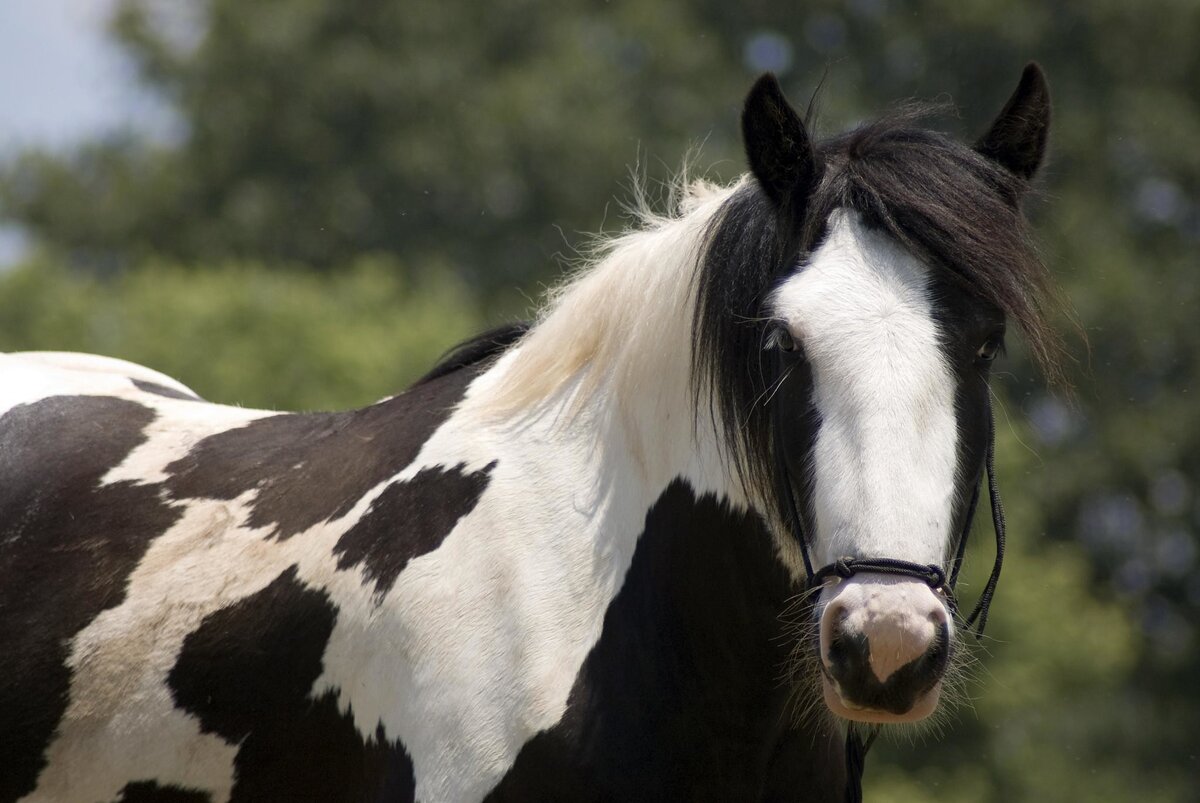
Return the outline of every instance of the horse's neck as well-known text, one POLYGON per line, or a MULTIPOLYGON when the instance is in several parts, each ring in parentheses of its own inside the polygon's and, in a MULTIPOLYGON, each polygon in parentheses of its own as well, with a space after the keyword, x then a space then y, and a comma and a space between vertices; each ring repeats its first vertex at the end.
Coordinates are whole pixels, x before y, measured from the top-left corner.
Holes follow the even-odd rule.
MULTIPOLYGON (((390 679, 379 712, 356 704, 356 715, 401 734, 427 787, 418 788, 418 798, 471 797, 499 779, 464 775, 463 762, 506 767, 534 734, 611 721, 595 744, 608 760, 619 761, 620 745, 645 743, 645 753, 679 768, 688 762, 660 744, 695 742, 680 736, 699 727, 714 742, 691 756, 737 754, 722 738, 763 752, 786 723, 781 708, 786 695, 778 681, 787 655, 779 617, 793 588, 773 540, 729 473, 710 415, 697 415, 690 374, 690 269, 703 220, 690 220, 620 245, 608 260, 561 294, 552 314, 473 382, 449 419, 428 439, 402 478, 458 476, 470 490, 470 505, 457 504, 446 538, 401 575, 387 600, 394 617, 377 616, 371 627, 390 631, 371 643, 390 645, 387 655, 345 657, 354 677, 328 679, 342 688, 365 673, 390 679), (650 721, 639 716, 638 701, 660 700, 650 721), (397 645, 412 664, 395 666, 397 645), (450 756, 446 743, 463 745, 450 756)), ((560 745, 581 743, 567 735, 560 745)))
POLYGON ((783 617, 795 589, 758 517, 707 495, 696 495, 684 480, 671 483, 651 505, 620 589, 606 609, 601 630, 574 679, 566 710, 560 721, 525 744, 498 799, 588 799, 601 789, 600 798, 758 799, 766 788, 790 794, 814 780, 800 773, 814 764, 803 759, 825 733, 794 731, 791 690, 784 681, 791 649, 783 617), (566 778, 556 767, 586 764, 587 778, 566 778))
MULTIPOLYGON (((555 696, 547 717, 536 721, 539 734, 523 746, 499 799, 573 798, 593 791, 574 787, 551 768, 584 761, 591 769, 589 777, 615 796, 712 796, 717 789, 735 799, 756 797, 764 787, 813 779, 775 778, 772 761, 783 752, 791 757, 778 767, 811 767, 803 758, 817 740, 812 732, 796 737, 786 682, 791 647, 786 614, 797 587, 761 517, 731 488, 711 431, 696 424, 686 384, 675 399, 660 374, 657 397, 631 403, 598 393, 584 406, 572 405, 569 388, 560 403, 496 439, 510 449, 526 487, 512 497, 513 532, 495 534, 497 552, 510 556, 515 542, 541 542, 526 552, 528 582, 507 591, 520 597, 521 620, 508 629, 534 635, 522 650, 554 664, 555 696), (542 539, 514 525, 518 518, 546 523, 542 539)), ((505 458, 501 456, 494 473, 500 477, 505 458)))
POLYGON ((519 349, 505 356, 473 385, 445 435, 449 449, 470 451, 469 464, 497 462, 497 481, 503 481, 505 463, 513 465, 512 503, 495 522, 499 546, 507 540, 501 523, 528 522, 532 511, 542 509, 546 517, 539 520, 558 532, 569 526, 581 542, 591 542, 594 553, 627 563, 650 510, 670 485, 681 481, 697 496, 708 495, 744 511, 748 505, 744 492, 731 474, 709 417, 697 416, 685 362, 658 355, 641 368, 624 367, 623 384, 591 383, 583 376, 575 377, 525 411, 499 418, 492 416, 490 394, 505 383, 522 356, 519 349))
MULTIPOLYGON (((787 722, 781 707, 786 696, 779 683, 787 654, 780 617, 794 588, 771 536, 730 479, 711 428, 697 422, 686 374, 664 365, 654 370, 654 390, 636 399, 622 398, 601 386, 578 398, 581 382, 568 383, 525 415, 499 419, 489 416, 490 394, 521 355, 514 350, 474 384, 459 411, 427 445, 419 461, 463 466, 467 472, 491 465, 488 488, 462 530, 451 569, 470 590, 466 606, 451 620, 477 631, 512 634, 521 646, 488 663, 492 683, 520 686, 527 705, 510 712, 532 732, 557 728, 568 707, 602 706, 613 744, 639 731, 637 706, 656 699, 658 727, 688 728, 707 720, 706 734, 727 719, 739 721, 738 737, 759 748, 787 722)), ((572 722, 590 713, 576 710, 572 722)))

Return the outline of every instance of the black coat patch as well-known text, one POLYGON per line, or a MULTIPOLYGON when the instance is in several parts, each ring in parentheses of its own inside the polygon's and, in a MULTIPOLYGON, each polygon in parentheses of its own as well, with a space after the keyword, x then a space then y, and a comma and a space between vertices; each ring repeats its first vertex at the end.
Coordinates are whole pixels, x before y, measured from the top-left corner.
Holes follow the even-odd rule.
POLYGON ((311 800, 346 801, 412 800, 414 790, 411 762, 400 742, 387 742, 380 727, 375 739, 363 740, 350 715, 341 713, 333 691, 314 699, 308 695, 322 670, 322 657, 338 615, 328 595, 299 583, 294 565, 262 590, 206 617, 199 628, 187 637, 168 681, 177 705, 197 716, 203 729, 241 746, 235 761, 234 801, 311 800))
POLYGON ((17 406, 0 418, 0 677, 0 801, 12 800, 32 791, 45 761, 44 753, 67 706, 71 674, 66 664, 72 638, 104 611, 124 601, 127 580, 154 538, 163 534, 180 514, 160 500, 156 488, 125 482, 100 487, 100 479, 145 440, 144 429, 156 416, 152 410, 135 402, 107 397, 59 396, 17 406))
POLYGON ((120 797, 114 803, 210 803, 211 797, 208 793, 184 788, 170 784, 162 786, 153 781, 140 781, 127 784, 121 791, 120 797))
POLYGON ((423 469, 408 481, 391 484, 374 501, 362 519, 340 538, 333 552, 338 556, 338 569, 346 569, 365 562, 365 576, 375 583, 376 594, 385 595, 410 560, 437 548, 461 518, 471 512, 486 488, 491 470, 497 465, 494 461, 480 471, 464 473, 461 466, 445 469, 439 467, 423 469))
POLYGON ((248 524, 255 528, 271 526, 275 536, 284 540, 317 524, 344 516, 363 495, 410 464, 426 441, 449 416, 477 371, 461 370, 412 388, 391 400, 350 412, 281 415, 259 419, 239 428, 222 432, 203 439, 184 457, 168 466, 167 488, 175 499, 200 498, 233 499, 252 489, 258 490, 248 524))
POLYGON ((650 510, 625 582, 606 614, 601 637, 585 661, 569 697, 567 712, 558 725, 533 737, 520 752, 513 768, 489 797, 490 801, 564 800, 581 801, 636 800, 763 800, 830 801, 844 797, 845 778, 840 739, 835 729, 822 723, 807 731, 793 730, 791 723, 791 694, 816 694, 816 690, 792 690, 781 681, 792 644, 779 617, 797 590, 774 554, 772 539, 756 515, 735 512, 709 495, 697 499, 684 481, 673 482, 650 510))
MULTIPOLYGON (((410 463, 429 436, 446 420, 471 380, 486 368, 489 351, 475 364, 432 379, 387 402, 354 412, 270 417, 205 439, 168 468, 171 475, 163 484, 116 483, 100 488, 100 479, 147 439, 143 433, 157 413, 134 401, 108 397, 52 397, 14 408, 0 417, 0 645, 0 724, 0 801, 13 800, 35 789, 45 755, 69 701, 71 674, 66 664, 72 638, 100 613, 124 602, 128 578, 153 540, 167 531, 182 514, 171 498, 233 498, 250 489, 258 489, 250 524, 271 526, 283 538, 348 512, 363 494, 410 463)), ((259 690, 240 702, 270 704, 272 716, 240 722, 244 737, 238 757, 242 799, 274 799, 277 789, 303 789, 321 799, 412 798, 412 768, 401 746, 376 737, 364 745, 350 717, 340 714, 332 694, 315 701, 307 698, 312 680, 288 687, 278 686, 280 668, 299 659, 319 662, 328 632, 287 662, 248 667, 253 671, 220 676, 221 669, 246 658, 248 642, 232 643, 233 654, 222 657, 219 641, 210 640, 212 671, 196 660, 179 664, 194 671, 176 675, 182 687, 202 685, 201 674, 227 695, 242 687, 259 690), (300 757, 286 765, 298 781, 278 784, 279 756, 300 757), (335 790, 306 770, 310 766, 343 785, 335 790)), ((364 538, 362 557, 381 581, 394 582, 395 566, 364 538)), ((160 789, 149 779, 134 782, 121 793, 126 797, 192 794, 191 790, 160 789)), ((236 716, 236 705, 215 693, 207 710, 209 717, 236 716)), ((299 622, 290 640, 275 644, 275 651, 305 648, 299 622)), ((466 501, 471 488, 486 482, 486 472, 465 477, 467 488, 453 497, 466 501)), ((131 379, 144 392, 186 399, 186 395, 131 379)), ((237 723, 213 721, 209 727, 227 735, 237 723)), ((199 637, 189 643, 194 651, 207 643, 199 637)))

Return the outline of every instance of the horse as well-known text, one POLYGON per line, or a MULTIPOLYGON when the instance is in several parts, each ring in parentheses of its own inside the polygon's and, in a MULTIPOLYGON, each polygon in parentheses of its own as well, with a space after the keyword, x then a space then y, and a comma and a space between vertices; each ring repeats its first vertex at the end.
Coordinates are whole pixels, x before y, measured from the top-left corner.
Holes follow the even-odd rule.
POLYGON ((22 352, 0 358, 0 801, 221 801, 836 800, 857 795, 861 769, 843 751, 845 728, 920 721, 938 709, 962 648, 952 583, 992 445, 988 376, 1011 320, 1037 357, 1053 358, 1048 279, 1019 206, 1045 152, 1051 105, 1044 73, 1034 63, 980 140, 966 145, 900 112, 818 142, 770 74, 753 84, 740 117, 749 173, 730 185, 686 184, 670 212, 645 214, 568 279, 532 325, 505 326, 462 344, 404 392, 353 412, 283 413, 208 403, 176 379, 118 359, 79 354, 22 352))

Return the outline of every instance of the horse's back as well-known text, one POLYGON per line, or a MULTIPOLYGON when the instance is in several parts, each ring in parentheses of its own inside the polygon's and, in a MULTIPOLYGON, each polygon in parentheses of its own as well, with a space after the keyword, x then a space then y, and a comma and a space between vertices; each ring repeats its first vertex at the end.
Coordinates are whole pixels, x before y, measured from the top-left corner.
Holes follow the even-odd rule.
MULTIPOLYGON (((427 378, 397 397, 349 412, 298 414, 250 410, 205 402, 174 379, 130 363, 85 354, 0 354, 0 675, 0 801, 84 801, 195 794, 208 799, 412 799, 412 767, 400 742, 359 727, 337 688, 357 688, 353 666, 343 684, 319 686, 335 624, 354 632, 354 611, 398 570, 387 547, 398 534, 387 518, 396 490, 375 510, 371 498, 415 458, 423 443, 447 419, 477 370, 459 368, 427 378)), ((450 505, 457 499, 442 486, 420 509, 450 505)))
MULTIPOLYGON (((0 568, 9 565, 17 554, 41 541, 52 541, 58 530, 39 518, 57 510, 68 518, 97 517, 107 508, 98 502, 134 484, 147 485, 160 479, 161 467, 186 454, 194 445, 210 434, 239 426, 271 413, 207 403, 183 383, 157 371, 116 358, 68 352, 20 352, 0 354, 0 568)), ((7 586, 0 584, 0 601, 7 586)))
MULTIPOLYGON (((32 525, 35 519, 55 509, 72 514, 91 507, 84 501, 121 480, 143 480, 142 476, 122 476, 122 463, 151 438, 150 426, 159 421, 159 429, 172 428, 172 409, 193 407, 191 412, 180 416, 176 446, 185 448, 190 439, 187 420, 252 418, 256 413, 204 403, 191 389, 162 373, 122 360, 94 355, 60 352, 22 352, 0 354, 0 535, 0 566, 9 565, 16 555, 40 539, 52 538, 53 528, 32 525)), ((0 596, 7 586, 0 584, 0 596)))
POLYGON ((199 395, 177 380, 158 371, 122 359, 75 352, 35 351, 0 353, 0 411, 27 400, 49 395, 79 393, 124 395, 136 391, 199 400, 199 395))
MULTIPOLYGON (((104 663, 103 650, 94 653, 78 642, 80 634, 125 601, 132 577, 153 542, 177 524, 182 512, 165 499, 149 466, 183 453, 214 428, 236 427, 263 414, 205 403, 186 386, 156 371, 114 358, 57 352, 0 353, 0 646, 0 669, 5 681, 0 686, 0 768, 0 801, 15 800, 33 791, 49 758, 48 748, 61 732, 71 703, 79 709, 73 716, 83 729, 108 727, 86 707, 138 693, 138 666, 109 667, 99 672, 84 671, 90 662, 104 663), (103 688, 81 689, 77 680, 89 676, 103 680, 103 688)), ((118 738, 98 738, 94 742, 120 750, 118 738)), ((98 754, 89 766, 112 763, 98 754)), ((145 628, 139 637, 153 639, 158 635, 145 628)), ((65 790, 48 798, 74 799, 65 790)), ((122 633, 117 624, 105 632, 122 633)))

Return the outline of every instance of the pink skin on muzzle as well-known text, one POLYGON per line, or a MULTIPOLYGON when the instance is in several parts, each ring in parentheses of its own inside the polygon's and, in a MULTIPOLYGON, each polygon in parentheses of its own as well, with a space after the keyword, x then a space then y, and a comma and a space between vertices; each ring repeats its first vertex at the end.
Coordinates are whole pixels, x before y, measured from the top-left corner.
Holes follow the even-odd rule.
POLYGON ((833 713, 849 720, 870 723, 916 722, 928 716, 937 708, 950 647, 951 621, 945 598, 917 579, 864 572, 823 589, 819 609, 820 658, 825 702, 833 713))

